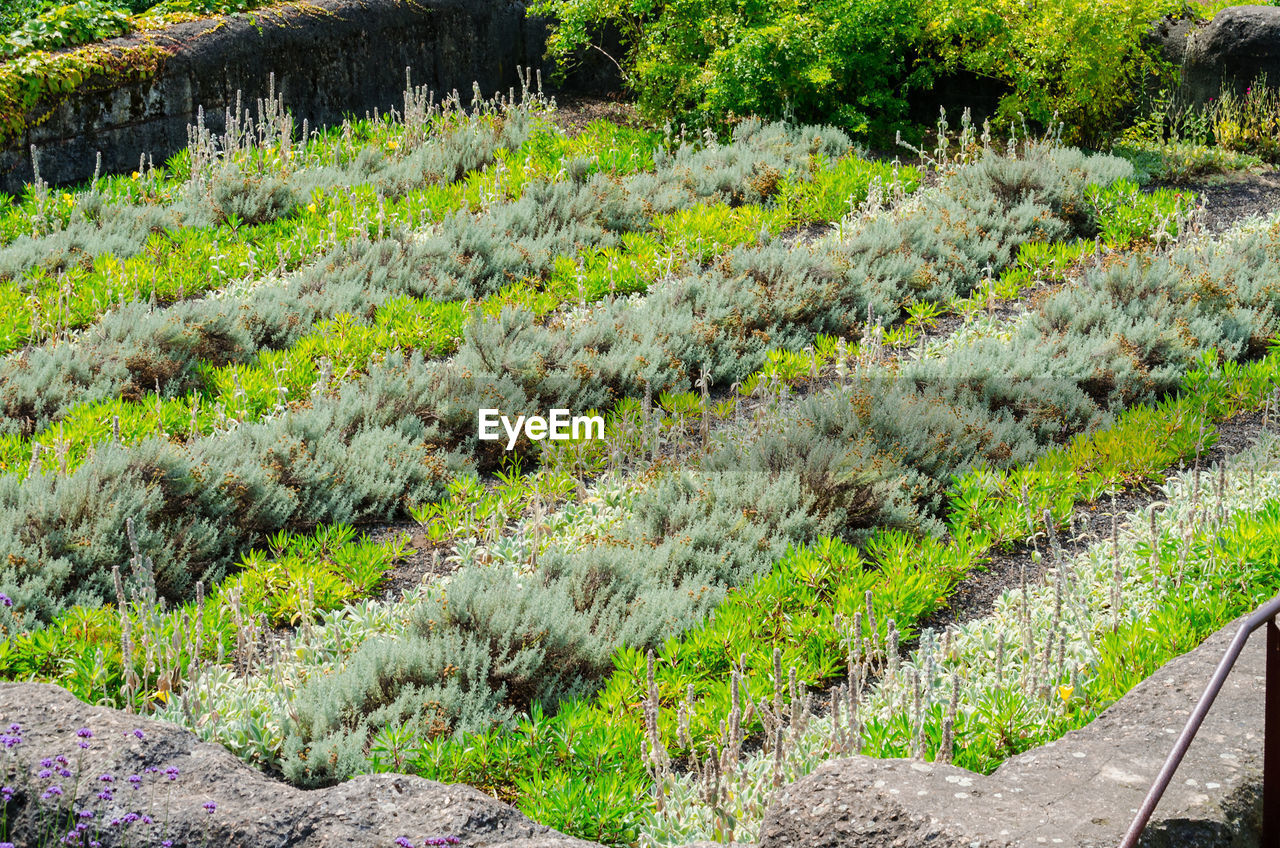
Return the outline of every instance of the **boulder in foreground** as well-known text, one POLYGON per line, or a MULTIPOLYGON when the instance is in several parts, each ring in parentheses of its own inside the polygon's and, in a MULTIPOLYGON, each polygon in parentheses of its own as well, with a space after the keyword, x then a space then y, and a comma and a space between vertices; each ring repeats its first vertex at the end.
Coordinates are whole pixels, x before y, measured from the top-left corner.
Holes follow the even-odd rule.
POLYGON ((194 734, 173 725, 83 703, 59 687, 45 684, 0 683, 0 728, 22 740, 0 753, 7 784, 16 791, 8 809, 16 844, 56 844, 77 822, 61 821, 54 838, 42 841, 51 805, 71 811, 73 795, 78 807, 94 811, 92 818, 83 818, 86 846, 92 836, 106 848, 124 843, 155 845, 167 837, 177 846, 215 845, 224 848, 322 848, 333 846, 395 846, 401 837, 418 847, 431 838, 447 844, 509 848, 592 848, 590 844, 535 824, 513 808, 467 786, 441 784, 416 777, 388 774, 362 776, 332 788, 305 791, 283 784, 241 762, 219 745, 202 742, 194 734), (26 770, 26 780, 14 780, 15 767, 26 770), (35 813, 46 810, 43 822, 35 813))

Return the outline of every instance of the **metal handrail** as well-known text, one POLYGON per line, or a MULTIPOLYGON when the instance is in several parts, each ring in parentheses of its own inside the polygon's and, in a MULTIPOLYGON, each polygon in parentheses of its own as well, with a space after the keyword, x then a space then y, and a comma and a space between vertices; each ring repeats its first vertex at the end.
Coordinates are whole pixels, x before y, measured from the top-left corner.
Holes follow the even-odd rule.
POLYGON ((1265 681, 1263 784, 1263 824, 1261 845, 1265 848, 1280 848, 1280 631, 1275 620, 1280 613, 1280 595, 1260 607, 1243 622, 1201 696, 1121 843, 1119 848, 1134 848, 1214 701, 1251 635, 1262 626, 1267 626, 1265 681))

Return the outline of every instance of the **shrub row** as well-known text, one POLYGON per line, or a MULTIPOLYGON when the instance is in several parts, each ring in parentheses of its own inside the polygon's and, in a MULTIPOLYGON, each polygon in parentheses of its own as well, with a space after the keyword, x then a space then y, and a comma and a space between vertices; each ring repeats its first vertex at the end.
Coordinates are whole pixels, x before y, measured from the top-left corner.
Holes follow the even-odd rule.
MULTIPOLYGON (((641 842, 675 845, 732 831, 735 840, 752 840, 779 787, 803 776, 826 759, 856 752, 878 757, 918 757, 988 773, 1008 757, 1045 743, 1086 723, 1161 665, 1277 592, 1275 535, 1262 529, 1277 516, 1274 500, 1280 489, 1280 459, 1273 434, 1265 434, 1259 442, 1215 469, 1197 464, 1161 481, 1161 500, 1127 516, 1115 516, 1116 531, 1106 531, 1106 504, 1098 504, 1100 524, 1084 531, 1097 541, 1077 557, 1068 557, 1042 532, 1044 556, 1052 562, 1043 579, 1005 588, 992 613, 948 627, 947 632, 925 631, 909 656, 871 659, 859 646, 847 617, 858 610, 861 584, 871 583, 877 614, 910 626, 919 617, 900 601, 889 602, 889 584, 909 585, 902 575, 846 567, 858 559, 819 548, 804 556, 791 557, 767 579, 719 609, 716 622, 662 652, 656 674, 658 688, 671 694, 704 661, 716 665, 715 647, 738 629, 762 613, 794 636, 763 641, 739 667, 738 689, 770 698, 779 665, 810 683, 854 674, 831 694, 841 708, 808 721, 792 692, 780 692, 790 724, 781 738, 766 738, 761 752, 736 751, 718 797, 709 801, 702 778, 668 772, 659 777, 663 804, 646 811, 641 842), (832 605, 846 620, 823 619, 821 597, 834 597, 832 605), (813 661, 822 655, 815 642, 830 647, 828 668, 813 661), (781 660, 771 669, 769 651, 780 646, 781 660)), ((1130 416, 1108 435, 1138 448, 1156 435, 1166 460, 1199 443, 1200 408, 1222 401, 1223 392, 1196 392, 1158 415, 1130 416), (1181 448, 1163 444, 1173 416, 1183 413, 1181 448)), ((732 708, 727 686, 706 674, 716 691, 678 700, 696 738, 715 738, 715 713, 732 708)), ((1251 376, 1231 389, 1256 402, 1275 386, 1277 358, 1272 357, 1251 376)), ((945 566, 929 560, 925 570, 950 585, 945 566)), ((1210 369, 1207 378, 1226 387, 1237 381, 1210 369)), ((930 585, 923 582, 915 596, 930 607, 930 585)), ((1017 502, 993 505, 995 513, 1024 510, 1017 502)), ((1105 455, 1109 446, 1095 445, 1096 454, 1105 455)))
MULTIPOLYGON (((688 251, 717 253, 729 244, 754 241, 762 230, 774 231, 793 223, 824 219, 866 196, 871 182, 898 174, 898 170, 851 157, 781 182, 777 206, 702 204, 648 220, 649 233, 624 233, 617 247, 591 250, 579 257, 556 255, 546 281, 523 279, 475 301, 438 301, 403 295, 384 302, 368 324, 345 312, 319 323, 287 350, 260 353, 248 364, 232 363, 219 367, 199 365, 203 392, 168 398, 151 393, 136 400, 114 399, 71 406, 61 420, 28 438, 13 434, 0 437, 0 467, 16 473, 37 468, 65 471, 78 465, 96 444, 110 439, 130 443, 153 434, 184 434, 187 439, 226 426, 229 420, 257 420, 327 388, 331 379, 356 375, 391 348, 413 349, 431 356, 454 352, 471 315, 493 313, 508 305, 519 305, 541 316, 567 301, 588 302, 645 288, 688 251)), ((631 157, 617 157, 609 166, 631 167, 631 157)), ((913 171, 901 173, 910 189, 913 171)))
MULTIPOLYGON (((467 536, 482 537, 493 532, 492 522, 506 524, 519 516, 530 499, 549 498, 556 502, 578 488, 577 478, 589 467, 616 467, 617 460, 650 451, 652 431, 646 436, 642 404, 633 397, 619 404, 611 415, 604 446, 595 442, 586 453, 577 453, 569 466, 559 462, 555 454, 542 456, 552 464, 530 476, 504 474, 499 487, 489 490, 473 478, 458 478, 447 484, 448 496, 442 502, 419 504, 410 511, 425 527, 428 539, 438 542, 467 536)), ((811 352, 793 352, 780 348, 770 349, 765 367, 749 376, 726 401, 713 404, 712 422, 735 419, 738 406, 767 387, 802 385, 840 368, 849 349, 840 345, 835 337, 819 335, 811 352)), ((1086 251, 1087 242, 1065 243, 1025 243, 1018 252, 1017 264, 1001 275, 1001 282, 954 304, 956 309, 972 317, 973 307, 990 306, 993 287, 1001 298, 1018 298, 1023 288, 1038 279, 1059 279, 1063 267, 1086 251)), ((703 206, 678 215, 670 224, 687 233, 689 225, 708 240, 701 249, 717 256, 719 240, 740 241, 759 232, 761 221, 769 222, 778 216, 756 207, 703 206), (728 225, 707 225, 722 220, 728 225)), ((566 509, 564 515, 547 518, 546 533, 568 532, 566 545, 577 548, 604 533, 611 534, 614 520, 597 514, 598 502, 566 509), (590 517, 580 526, 579 513, 589 508, 590 517)), ((551 544, 544 534, 534 530, 535 543, 507 538, 482 547, 459 544, 457 562, 472 563, 479 556, 490 562, 518 562, 551 544)), ((659 393, 655 405, 662 410, 663 428, 671 428, 672 446, 680 451, 681 432, 707 403, 695 393, 659 393)), ((615 267, 607 252, 573 273, 588 273, 587 289, 592 300, 613 289, 619 278, 626 281, 625 265, 615 267), (591 269, 597 264, 608 271, 607 278, 591 269)), ((857 180, 848 181, 848 164, 838 167, 838 182, 829 181, 824 170, 814 184, 803 189, 805 195, 843 194, 838 185, 857 187, 857 180)), ((96 691, 99 672, 88 679, 79 673, 56 677, 61 684, 81 693, 96 691)), ((1124 206, 1126 220, 1140 212, 1150 232, 1154 232, 1168 203, 1145 211, 1124 206)), ((79 607, 57 617, 53 629, 66 633, 72 623, 94 613, 79 607)), ((331 577, 309 573, 298 585, 315 582, 317 606, 331 577)), ((179 432, 186 424, 186 410, 179 409, 176 416, 160 420, 165 430, 179 432)), ((135 442, 156 428, 144 426, 127 434, 122 423, 122 437, 135 442)), ((44 655, 61 651, 59 639, 41 639, 44 655)), ((611 505, 606 514, 619 510, 618 494, 604 493, 604 501, 611 505)), ((894 330, 904 344, 913 344, 908 333, 912 324, 894 330)), ((74 654, 83 648, 76 639, 64 649, 74 654)), ((119 639, 104 635, 104 646, 111 646, 119 639)), ((669 225, 659 218, 658 229, 664 232, 669 225)), ((109 411, 96 413, 103 421, 110 417, 109 411)), ((1143 237, 1144 233, 1135 230, 1126 237, 1143 237)), ((204 640, 210 644, 218 640, 210 633, 204 640)), ((114 668, 117 662, 108 657, 107 668, 114 668)), ((862 362, 866 353, 858 351, 856 358, 862 362)), ((388 329, 394 333, 404 333, 393 326, 388 329)), ((855 176, 866 169, 858 167, 855 176)), ((787 219, 795 212, 784 212, 787 219)))
MULTIPOLYGON (((33 348, 0 363, 0 395, 6 432, 28 433, 60 416, 72 404, 157 389, 167 394, 186 391, 199 382, 195 370, 201 362, 243 361, 260 349, 287 345, 320 317, 363 306, 366 300, 350 286, 330 286, 325 278, 326 259, 315 268, 300 274, 284 286, 261 286, 243 296, 184 301, 162 310, 143 302, 124 303, 71 344, 33 348)), ((72 225, 56 234, 38 239, 20 239, 5 250, 6 255, 52 256, 50 241, 65 242, 68 251, 89 254, 113 250, 127 256, 130 237, 141 243, 160 220, 174 217, 173 210, 111 204, 103 205, 104 220, 72 225), (119 227, 129 231, 119 245, 105 244, 98 237, 119 227), (94 236, 91 245, 78 245, 86 230, 94 236)), ((473 132, 458 133, 467 140, 459 145, 440 144, 448 179, 454 179, 463 163, 482 162, 510 144, 516 148, 528 132, 527 120, 518 120, 473 132)), ((347 250, 332 251, 326 263, 339 262, 347 250)), ((372 291, 368 302, 375 305, 388 296, 372 291)), ((427 145, 422 150, 437 151, 437 146, 427 145)))
POLYGON ((845 528, 915 527, 943 507, 942 496, 950 478, 980 465, 999 468, 1027 461, 1048 444, 1106 421, 1115 411, 1164 396, 1181 382, 1189 366, 1210 349, 1231 360, 1256 358, 1275 335, 1280 312, 1276 291, 1277 245, 1273 236, 1242 239, 1214 249, 1191 248, 1168 255, 1132 255, 1049 295, 1009 339, 982 339, 942 359, 910 363, 888 381, 874 377, 856 384, 849 393, 817 397, 800 404, 789 427, 755 442, 749 449, 730 445, 709 460, 710 469, 734 467, 767 471, 796 470, 825 508, 838 512, 845 528))
MULTIPOLYGON (((688 387, 695 363, 705 363, 719 385, 744 378, 762 362, 767 347, 800 346, 817 331, 853 331, 853 320, 895 278, 900 300, 910 300, 921 274, 908 257, 931 250, 945 260, 926 266, 936 279, 930 291, 962 291, 976 283, 991 256, 1010 258, 1020 242, 1066 232, 1068 224, 1026 195, 1011 199, 1022 227, 1006 233, 1007 245, 957 225, 963 209, 986 209, 993 217, 1008 167, 992 162, 978 165, 958 198, 944 192, 902 216, 896 253, 874 245, 854 246, 844 260, 774 245, 737 253, 719 266, 661 287, 638 304, 615 300, 561 326, 534 324, 526 314, 508 312, 496 320, 473 324, 456 358, 447 364, 393 354, 370 371, 367 378, 305 408, 193 443, 186 451, 158 437, 129 450, 108 445, 68 477, 45 475, 0 481, 1 584, 45 617, 61 603, 106 596, 109 568, 126 560, 123 520, 131 516, 144 531, 163 593, 179 597, 196 581, 215 577, 261 534, 320 523, 349 522, 390 516, 410 501, 431 500, 460 457, 474 457, 482 469, 496 465, 498 450, 475 439, 477 409, 605 408, 624 395, 638 395, 645 379, 653 392, 688 387), (994 188, 979 189, 984 173, 994 188)), ((1044 150, 1016 169, 1053 199, 1075 184, 1081 192, 1093 174, 1115 176, 1119 163, 1070 151, 1044 150)), ((723 181, 752 169, 755 158, 718 148, 672 161, 667 172, 713 193, 723 181)), ((810 135, 757 127, 750 134, 766 150, 765 141, 807 157, 810 135)))
MULTIPOLYGON (((262 286, 241 297, 184 302, 157 313, 144 304, 127 305, 101 321, 76 344, 37 349, 0 365, 0 405, 6 431, 27 434, 62 416, 70 405, 121 396, 138 396, 153 388, 166 397, 200 387, 199 365, 245 362, 261 351, 288 348, 317 321, 343 312, 372 318, 380 305, 401 294, 447 301, 483 297, 516 280, 545 278, 556 256, 588 247, 615 245, 620 234, 643 228, 652 215, 710 198, 739 202, 757 201, 776 191, 784 175, 809 168, 810 157, 839 155, 849 148, 843 135, 824 130, 804 131, 757 124, 741 127, 735 144, 696 151, 685 147, 669 158, 659 158, 658 171, 618 181, 601 174, 590 175, 587 162, 570 163, 568 179, 533 182, 515 202, 493 205, 484 215, 456 211, 425 237, 410 235, 364 240, 337 249, 281 286, 262 286)), ((506 130, 523 136, 527 127, 506 130)))
MULTIPOLYGON (((517 801, 525 813, 558 829, 614 844, 633 844, 641 829, 658 843, 707 837, 705 827, 746 838, 768 799, 775 731, 784 728, 783 743, 794 746, 803 728, 804 688, 844 677, 853 661, 880 666, 917 627, 992 550, 1062 530, 1077 504, 1139 480, 1158 480, 1171 464, 1190 457, 1214 439, 1214 422, 1263 402, 1274 393, 1280 361, 1275 355, 1246 368, 1210 360, 1187 376, 1184 396, 1127 411, 1115 425, 1078 438, 1006 473, 979 468, 955 484, 947 542, 886 529, 873 533, 859 549, 825 536, 809 547, 794 550, 722 603, 703 622, 652 647, 656 658, 649 672, 644 646, 630 645, 615 655, 613 672, 597 697, 558 703, 554 717, 537 704, 515 727, 500 727, 480 735, 407 734, 396 747, 397 728, 368 728, 369 757, 382 768, 413 768, 433 780, 470 782, 517 801), (768 755, 747 770, 743 741, 763 733, 768 755), (710 795, 713 767, 703 759, 718 757, 728 794, 710 795), (697 766, 690 777, 668 768, 675 757, 697 766), (600 762, 611 762, 609 774, 601 777, 600 762), (740 814, 744 830, 733 830, 740 814)), ((880 735, 899 744, 915 738, 912 724, 895 720, 878 723, 880 735)), ((927 744, 937 748, 944 711, 935 704, 928 717, 927 744)))

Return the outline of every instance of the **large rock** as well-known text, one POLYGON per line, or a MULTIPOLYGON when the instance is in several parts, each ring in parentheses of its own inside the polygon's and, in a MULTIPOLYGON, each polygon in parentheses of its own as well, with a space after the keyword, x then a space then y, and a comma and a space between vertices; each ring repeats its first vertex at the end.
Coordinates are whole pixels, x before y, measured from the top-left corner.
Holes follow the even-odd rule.
POLYGON ((1155 45, 1165 60, 1179 66, 1183 64, 1189 39, 1195 30, 1195 21, 1190 18, 1177 19, 1170 17, 1165 17, 1155 23, 1146 35, 1147 43, 1155 45))
POLYGON ((1265 75, 1271 86, 1280 85, 1280 7, 1264 6, 1236 6, 1223 9, 1208 24, 1193 33, 1187 43, 1182 76, 1183 95, 1192 103, 1203 104, 1219 96, 1225 86, 1240 92, 1257 80, 1260 75, 1265 75))
MULTIPOLYGON (((1006 848, 1010 846, 1051 845, 1066 848, 1114 848, 1121 839, 1238 625, 1232 624, 1192 652, 1171 662, 1087 726, 1053 743, 1014 757, 988 777, 947 765, 856 757, 829 762, 787 789, 766 814, 760 848, 913 848, 1006 848)), ((1160 804, 1141 844, 1150 848, 1252 848, 1260 844, 1264 658, 1265 634, 1260 631, 1251 639, 1160 804)))
MULTIPOLYGON (((20 788, 8 820, 17 815, 17 845, 38 845, 42 830, 32 816, 43 804, 36 797, 54 783, 62 787, 68 802, 76 779, 39 776, 40 760, 65 755, 69 771, 79 774, 77 804, 97 811, 91 822, 104 829, 100 838, 105 848, 120 844, 120 827, 108 827, 111 819, 148 811, 158 824, 168 819, 167 836, 177 845, 214 845, 242 848, 323 848, 334 846, 392 846, 403 836, 418 846, 431 837, 458 837, 462 845, 513 848, 592 848, 593 844, 570 838, 530 821, 515 809, 466 786, 440 784, 420 778, 388 774, 360 777, 328 789, 305 791, 280 783, 240 762, 222 747, 204 742, 180 727, 82 703, 61 688, 53 685, 0 683, 0 726, 20 724, 22 742, 8 751, 31 770, 31 782, 20 788), (94 797, 105 788, 115 797, 109 801, 94 797), (131 788, 129 775, 141 776, 140 789, 131 788), (82 727, 94 734, 88 741, 76 736, 82 727), (113 775, 110 784, 97 779, 104 774, 113 775), (209 801, 217 806, 211 814, 203 807, 209 801), (178 769, 170 782, 167 769, 178 769)), ((159 839, 140 840, 137 833, 129 844, 159 844, 159 839)), ((13 763, 0 752, 0 769, 13 763)), ((12 771, 4 776, 13 785, 12 771)))

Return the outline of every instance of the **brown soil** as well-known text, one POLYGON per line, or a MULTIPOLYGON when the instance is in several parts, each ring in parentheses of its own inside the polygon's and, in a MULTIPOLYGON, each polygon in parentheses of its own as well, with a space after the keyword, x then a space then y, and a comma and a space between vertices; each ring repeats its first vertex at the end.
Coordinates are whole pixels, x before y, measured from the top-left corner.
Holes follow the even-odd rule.
POLYGON ((402 536, 409 536, 409 542, 404 556, 395 561, 392 570, 388 572, 382 587, 382 598, 387 601, 395 601, 411 593, 429 577, 439 577, 451 572, 455 569, 444 561, 445 549, 428 539, 417 522, 411 520, 389 524, 377 525, 367 529, 367 535, 374 542, 383 543, 402 536))
POLYGON ((1176 189, 1193 191, 1201 197, 1204 204, 1204 224, 1211 232, 1222 232, 1238 221, 1249 216, 1265 215, 1280 210, 1280 171, 1269 170, 1260 172, 1240 172, 1204 177, 1190 182, 1168 186, 1176 189))
POLYGON ((648 126, 640 117, 634 105, 625 100, 581 95, 567 95, 557 94, 556 99, 556 109, 552 119, 557 126, 571 136, 579 135, 592 121, 605 120, 628 127, 643 127, 648 126))
MULTIPOLYGON (((931 628, 937 630, 988 615, 1004 590, 1026 582, 1031 585, 1039 582, 1051 566, 1053 557, 1044 549, 1048 540, 1041 537, 1036 547, 1021 545, 1009 551, 995 553, 986 567, 965 579, 950 597, 948 607, 920 622, 919 629, 931 628), (1032 555, 1038 547, 1044 554, 1037 564, 1032 555)), ((1070 529, 1057 537, 1063 556, 1067 558, 1080 554, 1090 545, 1110 537, 1113 519, 1121 522, 1125 516, 1160 500, 1160 494, 1152 488, 1131 488, 1118 493, 1115 499, 1078 505, 1070 521, 1070 529)), ((1216 442, 1199 456, 1200 468, 1206 468, 1233 457, 1254 444, 1263 430, 1264 412, 1257 410, 1238 414, 1218 425, 1216 442)), ((1164 470, 1166 475, 1184 470, 1188 466, 1184 463, 1164 470)))

